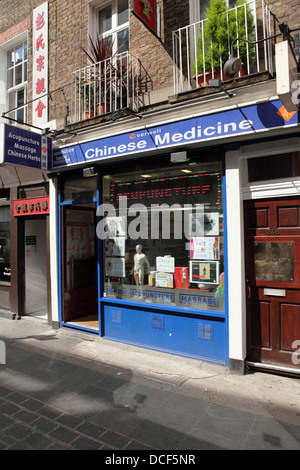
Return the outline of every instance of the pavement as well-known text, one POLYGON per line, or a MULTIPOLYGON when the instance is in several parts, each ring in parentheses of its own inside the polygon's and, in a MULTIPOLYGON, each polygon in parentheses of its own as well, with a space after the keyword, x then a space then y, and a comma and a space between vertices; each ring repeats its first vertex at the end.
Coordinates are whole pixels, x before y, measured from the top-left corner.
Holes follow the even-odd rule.
POLYGON ((0 450, 94 450, 111 451, 100 455, 109 455, 117 464, 124 463, 134 467, 139 466, 133 459, 137 451, 144 450, 142 463, 152 458, 151 464, 176 464, 174 455, 189 455, 194 465, 193 455, 200 459, 198 450, 300 450, 300 379, 251 370, 244 375, 233 374, 226 367, 111 341, 100 337, 66 329, 55 330, 43 320, 24 316, 19 321, 0 317, 0 340, 4 342, 6 350, 5 364, 0 365, 0 450), (167 453, 174 461, 165 461, 167 453))

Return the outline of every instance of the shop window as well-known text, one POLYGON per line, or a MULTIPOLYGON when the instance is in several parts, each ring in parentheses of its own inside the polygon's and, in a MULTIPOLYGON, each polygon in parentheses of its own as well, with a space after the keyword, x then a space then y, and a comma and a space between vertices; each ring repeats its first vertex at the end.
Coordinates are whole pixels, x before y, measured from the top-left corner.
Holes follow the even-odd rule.
POLYGON ((106 174, 103 179, 103 206, 97 209, 100 220, 97 225, 97 236, 103 239, 104 267, 104 297, 168 306, 201 310, 224 311, 224 234, 222 192, 222 164, 220 159, 212 160, 208 158, 181 164, 169 163, 160 167, 140 167, 127 168, 122 172, 106 174))
MULTIPOLYGON (((11 278, 10 261, 10 206, 0 206, 0 282, 10 282, 11 278)), ((0 201, 1 204, 1 198, 0 201)))
POLYGON ((113 44, 113 52, 123 53, 129 49, 129 15, 128 0, 115 0, 115 1, 98 10, 97 12, 98 18, 98 32, 101 38, 108 37, 110 44, 113 44))
POLYGON ((27 118, 27 72, 28 52, 27 41, 22 41, 9 49, 6 53, 7 75, 7 97, 8 101, 7 105, 9 110, 13 110, 7 115, 13 119, 16 119, 22 122, 26 122, 27 118))

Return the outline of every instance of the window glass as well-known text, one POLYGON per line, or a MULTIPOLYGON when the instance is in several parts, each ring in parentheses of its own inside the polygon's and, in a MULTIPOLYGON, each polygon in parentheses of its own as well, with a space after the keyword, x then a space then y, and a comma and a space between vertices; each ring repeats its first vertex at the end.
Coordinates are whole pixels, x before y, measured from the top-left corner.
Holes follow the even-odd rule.
POLYGON ((118 53, 121 53, 127 51, 129 47, 129 29, 127 28, 118 33, 117 36, 117 41, 118 53))
POLYGON ((129 47, 129 28, 128 30, 129 19, 128 0, 115 0, 114 2, 102 9, 98 10, 99 34, 104 37, 110 36, 114 47, 113 53, 119 53, 127 51, 129 47))
POLYGON ((294 176, 299 176, 300 172, 299 157, 299 152, 288 154, 283 154, 264 157, 260 157, 248 159, 248 178, 249 182, 256 181, 260 181, 272 179, 282 178, 286 178, 294 176))
POLYGON ((104 213, 97 226, 97 236, 103 240, 104 264, 104 296, 135 301, 186 308, 223 311, 224 307, 224 247, 222 193, 222 169, 221 160, 212 160, 208 158, 205 162, 190 161, 185 164, 169 164, 160 168, 140 167, 127 168, 123 173, 105 175, 103 179, 104 203, 110 204, 110 211, 104 213))
POLYGON ((10 210, 9 206, 0 206, 0 282, 10 282, 11 277, 10 274, 10 210))
POLYGON ((26 105, 27 87, 27 42, 22 42, 7 52, 7 79, 8 101, 8 109, 13 109, 20 106, 23 108, 16 109, 9 114, 10 118, 26 121, 26 117, 27 109, 26 105))
POLYGON ((128 22, 128 0, 119 0, 118 5, 118 26, 122 25, 124 23, 128 22))
POLYGON ((96 198, 97 188, 97 177, 88 177, 83 179, 81 175, 79 176, 74 176, 66 177, 63 194, 64 201, 91 201, 96 198))
POLYGON ((99 31, 101 35, 112 28, 112 5, 108 5, 108 6, 104 8, 99 11, 99 31))

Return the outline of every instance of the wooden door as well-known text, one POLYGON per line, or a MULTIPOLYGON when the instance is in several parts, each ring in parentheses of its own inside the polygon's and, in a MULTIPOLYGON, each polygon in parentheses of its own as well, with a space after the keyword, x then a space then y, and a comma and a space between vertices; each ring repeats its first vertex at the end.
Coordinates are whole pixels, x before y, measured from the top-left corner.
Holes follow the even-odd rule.
POLYGON ((247 359, 251 361, 300 369, 300 350, 298 355, 300 340, 300 199, 274 200, 246 201, 244 205, 245 225, 246 279, 247 297, 247 359))

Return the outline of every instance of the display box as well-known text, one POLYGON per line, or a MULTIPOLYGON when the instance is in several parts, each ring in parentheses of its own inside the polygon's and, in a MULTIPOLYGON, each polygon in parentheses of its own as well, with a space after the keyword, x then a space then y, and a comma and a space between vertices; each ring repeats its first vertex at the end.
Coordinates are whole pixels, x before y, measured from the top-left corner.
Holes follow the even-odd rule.
POLYGON ((169 273, 164 273, 156 272, 155 279, 155 281, 156 287, 173 288, 174 288, 174 279, 173 274, 169 273))
POLYGON ((188 289, 189 273, 189 268, 187 267, 175 267, 174 279, 176 288, 183 288, 188 289))

